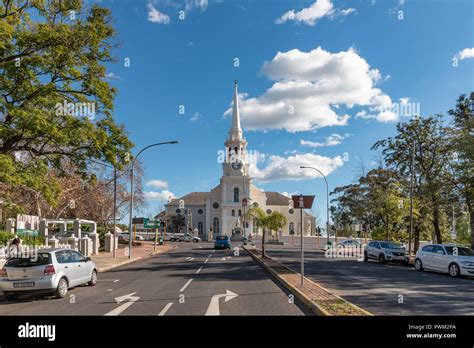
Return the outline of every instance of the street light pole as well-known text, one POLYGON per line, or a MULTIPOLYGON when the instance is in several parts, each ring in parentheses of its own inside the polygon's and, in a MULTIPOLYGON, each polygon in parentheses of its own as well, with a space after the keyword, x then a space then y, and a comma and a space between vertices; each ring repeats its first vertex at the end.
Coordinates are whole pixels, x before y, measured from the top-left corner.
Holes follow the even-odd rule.
POLYGON ((134 172, 134 168, 135 162, 141 153, 147 149, 153 147, 166 144, 175 144, 179 142, 177 141, 170 141, 168 142, 164 142, 152 144, 141 149, 138 153, 133 159, 131 163, 130 172, 131 181, 130 186, 130 197, 129 220, 129 241, 128 258, 131 259, 132 249, 132 225, 133 203, 133 190, 134 172))
POLYGON ((327 213, 326 231, 327 235, 327 242, 329 245, 329 195, 328 182, 326 176, 319 170, 317 168, 304 166, 300 166, 300 169, 312 169, 317 171, 324 179, 326 186, 326 193, 327 213))
POLYGON ((411 169, 410 191, 410 216, 409 237, 409 248, 408 253, 409 257, 411 256, 412 246, 413 223, 413 206, 414 184, 414 171, 415 149, 415 140, 413 140, 412 145, 411 169))

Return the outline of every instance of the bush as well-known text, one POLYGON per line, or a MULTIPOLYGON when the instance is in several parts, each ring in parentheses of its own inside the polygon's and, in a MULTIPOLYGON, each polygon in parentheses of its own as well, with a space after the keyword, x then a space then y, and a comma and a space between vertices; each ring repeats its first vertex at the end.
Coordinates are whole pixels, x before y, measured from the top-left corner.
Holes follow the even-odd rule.
MULTIPOLYGON (((45 241, 45 237, 35 237, 29 236, 27 237, 19 236, 23 245, 32 245, 30 246, 39 245, 44 245, 45 241)), ((10 240, 14 237, 14 234, 9 233, 2 231, 0 231, 0 245, 7 245, 10 240)))

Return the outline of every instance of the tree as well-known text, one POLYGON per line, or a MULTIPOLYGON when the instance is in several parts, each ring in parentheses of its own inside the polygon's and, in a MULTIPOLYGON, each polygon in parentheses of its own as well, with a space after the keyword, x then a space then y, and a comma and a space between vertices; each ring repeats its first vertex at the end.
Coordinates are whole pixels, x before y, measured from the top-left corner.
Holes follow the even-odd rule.
POLYGON ((112 61, 111 51, 115 34, 108 9, 93 5, 89 10, 82 9, 82 1, 4 0, 0 4, 0 89, 0 181, 11 188, 20 188, 35 195, 42 195, 49 204, 57 204, 61 189, 57 178, 65 175, 64 163, 71 163, 75 173, 87 178, 89 169, 88 159, 96 159, 113 164, 120 168, 125 164, 131 145, 124 127, 115 123, 112 116, 114 98, 117 91, 107 83, 105 63, 112 61), (59 175, 52 178, 47 174, 54 169, 59 175))
POLYGON ((453 118, 453 126, 450 137, 451 149, 455 155, 451 157, 452 181, 459 194, 461 202, 468 207, 471 235, 470 247, 474 249, 474 154, 474 92, 472 92, 469 98, 463 95, 458 98, 455 109, 450 110, 449 113, 453 118))
POLYGON ((251 207, 246 214, 246 220, 252 220, 256 223, 258 227, 261 227, 263 231, 262 238, 262 257, 266 257, 265 250, 265 245, 266 231, 268 228, 270 232, 273 230, 277 230, 284 227, 286 225, 287 221, 286 217, 282 214, 278 212, 273 212, 267 215, 264 210, 258 207, 251 207))
POLYGON ((446 203, 442 193, 446 185, 447 167, 447 160, 450 151, 447 140, 448 136, 447 131, 443 124, 442 115, 437 115, 424 118, 415 118, 406 123, 401 123, 397 124, 397 133, 395 137, 390 137, 375 143, 372 149, 382 149, 382 153, 389 167, 397 171, 401 177, 409 178, 411 171, 411 164, 412 148, 413 140, 415 143, 415 163, 414 168, 417 180, 416 181, 417 187, 416 191, 421 198, 428 197, 431 211, 432 221, 435 237, 438 243, 442 243, 443 238, 441 226, 442 214, 442 205, 446 203))

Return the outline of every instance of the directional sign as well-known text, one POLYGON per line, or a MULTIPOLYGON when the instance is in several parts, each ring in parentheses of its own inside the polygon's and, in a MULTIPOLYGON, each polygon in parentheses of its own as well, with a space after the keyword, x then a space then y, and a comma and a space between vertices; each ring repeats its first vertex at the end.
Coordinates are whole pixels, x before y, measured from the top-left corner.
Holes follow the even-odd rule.
POLYGON ((140 299, 141 298, 137 296, 133 296, 137 293, 136 292, 132 293, 115 298, 115 301, 119 304, 123 302, 128 300, 129 301, 125 303, 113 310, 105 314, 107 316, 117 316, 127 309, 129 307, 135 303, 136 301, 140 299))
POLYGON ((245 207, 247 206, 248 202, 246 198, 245 197, 242 201, 242 206, 245 207))
POLYGON ((224 302, 227 302, 237 297, 239 295, 227 289, 225 294, 219 294, 212 296, 209 306, 205 315, 207 316, 214 315, 220 315, 219 303, 219 299, 223 297, 225 298, 224 302))

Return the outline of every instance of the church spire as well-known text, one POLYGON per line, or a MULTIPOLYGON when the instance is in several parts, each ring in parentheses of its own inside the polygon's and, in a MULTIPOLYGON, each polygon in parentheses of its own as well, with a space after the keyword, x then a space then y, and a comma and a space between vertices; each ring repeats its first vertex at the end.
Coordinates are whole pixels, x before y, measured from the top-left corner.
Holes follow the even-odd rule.
POLYGON ((230 137, 230 139, 242 139, 242 131, 240 123, 240 114, 239 110, 238 93, 238 87, 237 80, 235 80, 234 85, 233 107, 232 112, 232 123, 231 128, 229 133, 230 137))

